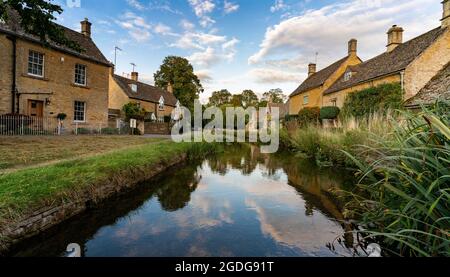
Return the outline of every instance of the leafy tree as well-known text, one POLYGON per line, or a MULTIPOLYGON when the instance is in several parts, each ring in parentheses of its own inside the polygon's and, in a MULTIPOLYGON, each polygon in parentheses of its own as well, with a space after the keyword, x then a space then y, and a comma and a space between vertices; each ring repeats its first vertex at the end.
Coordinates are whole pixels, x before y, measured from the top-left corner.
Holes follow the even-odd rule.
POLYGON ((225 104, 229 104, 231 101, 232 97, 231 93, 227 90, 225 89, 221 89, 223 90, 213 92, 212 95, 209 99, 209 105, 212 106, 220 106, 225 104))
POLYGON ((64 11, 60 6, 51 2, 53 1, 37 0, 2 0, 0 3, 0 20, 7 22, 12 12, 16 12, 20 17, 20 24, 24 31, 30 34, 38 36, 43 43, 48 45, 50 42, 54 42, 60 45, 63 45, 79 52, 84 51, 77 43, 68 39, 65 35, 63 28, 55 23, 56 18, 54 15, 55 13, 60 14, 64 11))
POLYGON ((179 100, 182 105, 193 111, 194 104, 194 100, 199 98, 199 94, 204 91, 199 79, 194 73, 193 67, 186 58, 174 56, 167 56, 164 60, 158 71, 154 74, 155 86, 166 89, 170 83, 172 86, 175 97, 179 100))
POLYGON ((242 95, 240 94, 234 94, 232 97, 230 102, 232 106, 236 107, 240 107, 243 106, 242 99, 242 95))
POLYGON ((242 93, 242 103, 244 107, 255 106, 257 105, 259 100, 257 95, 251 90, 244 90, 242 93))
POLYGON ((277 103, 281 104, 286 102, 287 98, 287 96, 283 93, 282 89, 278 88, 276 89, 272 89, 269 91, 264 93, 263 96, 263 100, 265 100, 267 102, 277 103))
POLYGON ((141 108, 139 104, 130 102, 130 103, 124 105, 122 109, 125 115, 126 119, 126 121, 130 121, 128 120, 133 119, 143 120, 145 116, 146 112, 145 109, 141 108))

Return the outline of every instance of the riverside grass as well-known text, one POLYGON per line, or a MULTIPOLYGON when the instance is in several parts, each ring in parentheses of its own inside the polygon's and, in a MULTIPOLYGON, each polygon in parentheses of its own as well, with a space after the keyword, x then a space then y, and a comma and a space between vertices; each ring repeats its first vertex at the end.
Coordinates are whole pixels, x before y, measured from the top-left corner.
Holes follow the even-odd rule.
POLYGON ((185 154, 190 158, 197 158, 203 155, 217 151, 218 147, 216 144, 196 143, 176 143, 168 141, 137 146, 98 156, 88 157, 41 167, 25 169, 10 173, 0 175, 0 224, 7 224, 36 209, 55 204, 68 202, 90 187, 103 183, 112 178, 119 179, 123 178, 124 183, 132 175, 153 165, 157 166, 165 163, 172 157, 185 154))
POLYGON ((450 118, 450 103, 439 101, 430 108, 423 107, 419 114, 407 112, 388 112, 381 114, 374 114, 366 119, 347 118, 338 129, 324 129, 311 126, 300 129, 290 134, 285 130, 281 132, 282 145, 313 159, 321 166, 345 166, 353 170, 358 178, 354 193, 347 193, 351 200, 348 205, 345 213, 347 217, 358 219, 364 228, 360 233, 366 238, 382 243, 386 254, 398 256, 450 256, 450 118))

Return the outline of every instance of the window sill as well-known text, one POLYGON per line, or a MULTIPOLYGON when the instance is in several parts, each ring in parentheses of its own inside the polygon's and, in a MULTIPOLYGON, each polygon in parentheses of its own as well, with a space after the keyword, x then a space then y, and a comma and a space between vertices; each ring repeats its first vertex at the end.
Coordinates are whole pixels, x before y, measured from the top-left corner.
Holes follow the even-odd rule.
POLYGON ((91 88, 85 85, 83 85, 72 83, 71 86, 84 89, 88 89, 88 90, 91 88))
POLYGON ((38 80, 44 81, 48 82, 50 80, 48 79, 43 76, 41 76, 43 77, 34 75, 26 74, 22 74, 22 77, 33 79, 38 80))

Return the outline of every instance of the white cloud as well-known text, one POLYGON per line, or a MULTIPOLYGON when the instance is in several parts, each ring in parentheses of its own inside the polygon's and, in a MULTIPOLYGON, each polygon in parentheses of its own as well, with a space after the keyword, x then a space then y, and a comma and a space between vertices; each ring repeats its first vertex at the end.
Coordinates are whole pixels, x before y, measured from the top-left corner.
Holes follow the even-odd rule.
POLYGON ((239 5, 235 3, 229 2, 226 0, 224 2, 224 12, 227 14, 235 12, 238 10, 239 10, 240 6, 239 5))
POLYGON ((154 32, 158 34, 164 35, 168 35, 177 36, 177 34, 173 33, 171 28, 168 26, 162 23, 158 23, 153 29, 154 32))
POLYGON ((270 11, 273 13, 278 11, 287 9, 288 7, 284 2, 283 0, 275 0, 275 2, 273 6, 271 6, 270 11))
POLYGON ((298 83, 301 79, 303 77, 301 74, 282 71, 283 70, 278 70, 266 68, 255 68, 250 71, 249 74, 256 82, 261 83, 271 84, 282 83, 298 83))
POLYGON ((180 21, 180 26, 185 30, 193 30, 195 27, 195 25, 191 22, 185 19, 184 19, 180 21))
POLYGON ((194 72, 201 81, 203 83, 210 83, 213 79, 211 73, 211 71, 206 69, 201 69, 203 70, 197 70, 194 72))
POLYGON ((270 56, 277 58, 289 58, 293 56, 301 56, 305 59, 313 60, 315 52, 319 52, 319 63, 326 65, 345 55, 348 40, 353 37, 359 39, 359 53, 364 53, 363 57, 371 57, 383 51, 386 43, 386 31, 393 23, 405 27, 405 37, 416 36, 438 25, 441 11, 441 5, 437 3, 432 7, 429 0, 383 0, 382 5, 374 5, 380 1, 352 0, 341 3, 328 5, 316 10, 307 10, 304 14, 281 21, 279 24, 269 27, 261 44, 259 51, 249 58, 249 64, 261 63, 270 56))
POLYGON ((152 26, 148 23, 146 21, 143 17, 138 16, 135 14, 131 12, 127 12, 122 18, 121 20, 117 20, 116 23, 123 28, 127 30, 128 30, 129 35, 137 41, 140 42, 147 41, 151 36, 150 30, 152 26))
POLYGON ((196 52, 191 55, 187 58, 190 62, 196 65, 203 67, 210 67, 215 64, 217 64, 220 60, 220 56, 213 47, 209 47, 204 51, 196 52))
POLYGON ((151 0, 148 6, 150 10, 158 10, 167 12, 178 15, 182 15, 183 13, 180 11, 171 7, 170 2, 171 1, 165 0, 151 0))
MULTIPOLYGON (((194 53, 187 57, 192 63, 201 67, 209 68, 223 61, 232 62, 237 52, 235 47, 239 43, 239 39, 233 38, 230 40, 226 41, 226 37, 208 35, 213 37, 204 36, 203 41, 204 45, 209 45, 203 49, 194 53), (220 42, 224 42, 220 45, 216 45, 220 42)), ((199 42, 201 40, 198 38, 199 42)))
POLYGON ((137 0, 127 0, 127 3, 134 8, 140 10, 144 10, 145 8, 146 7, 137 0))
POLYGON ((215 8, 215 3, 211 0, 188 0, 189 3, 193 9, 196 15, 199 19, 199 24, 203 27, 205 28, 210 26, 215 23, 215 20, 211 18, 210 13, 212 13, 215 8))
POLYGON ((174 43, 169 46, 184 49, 196 49, 203 50, 212 45, 224 42, 227 40, 226 36, 221 36, 207 33, 197 32, 199 33, 186 32, 180 36, 178 40, 174 43))

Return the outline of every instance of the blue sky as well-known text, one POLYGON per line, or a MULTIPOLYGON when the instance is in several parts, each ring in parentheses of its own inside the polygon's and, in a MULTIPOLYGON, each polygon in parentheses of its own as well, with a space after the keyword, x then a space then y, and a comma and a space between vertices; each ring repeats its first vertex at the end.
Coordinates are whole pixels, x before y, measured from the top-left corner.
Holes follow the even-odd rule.
POLYGON ((435 0, 252 0, 80 0, 80 7, 71 7, 67 4, 78 0, 56 0, 64 9, 64 13, 58 17, 58 23, 76 30, 80 29, 80 21, 86 17, 93 23, 93 39, 108 59, 114 61, 114 49, 116 45, 124 50, 118 55, 117 74, 128 74, 132 69, 130 63, 135 62, 142 81, 153 83, 153 76, 166 55, 176 55, 186 57, 191 61, 205 88, 205 92, 201 97, 204 102, 213 91, 225 88, 236 94, 245 89, 251 89, 260 94, 272 88, 281 88, 288 96, 306 77, 307 63, 317 61, 319 70, 347 54, 347 41, 352 38, 359 39, 358 55, 365 60, 385 51, 386 32, 391 25, 397 24, 405 28, 405 41, 439 26, 442 13, 441 1, 435 0))

